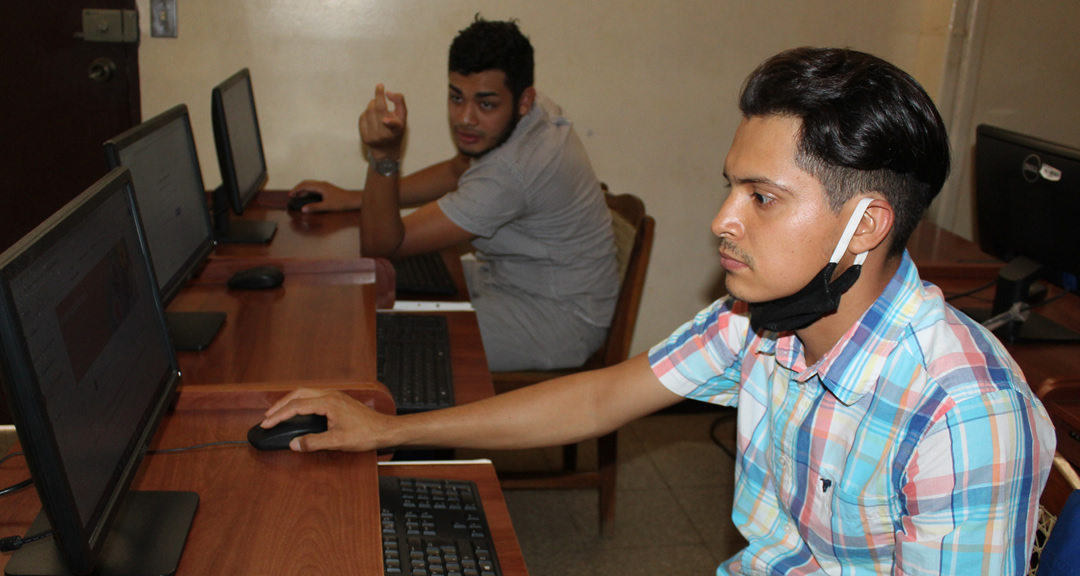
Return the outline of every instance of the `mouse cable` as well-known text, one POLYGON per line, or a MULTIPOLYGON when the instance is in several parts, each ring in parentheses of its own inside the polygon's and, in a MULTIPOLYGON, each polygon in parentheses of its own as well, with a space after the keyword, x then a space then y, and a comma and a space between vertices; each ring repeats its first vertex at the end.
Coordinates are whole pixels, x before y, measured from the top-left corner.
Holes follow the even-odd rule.
MULTIPOLYGON (((949 294, 945 296, 945 301, 950 301, 975 294, 991 287, 997 283, 997 278, 977 287, 960 293, 949 294)), ((987 298, 978 298, 984 300, 990 300, 987 298)))
POLYGON ((179 452, 214 446, 220 445, 249 444, 249 442, 245 440, 239 440, 235 441, 221 441, 208 443, 185 447, 166 449, 147 450, 147 454, 158 454, 179 452))
POLYGON ((12 457, 19 456, 25 454, 21 451, 17 451, 8 454, 1 458, 0 459, 0 464, 2 464, 12 457))
MULTIPOLYGON (((27 479, 0 490, 0 496, 3 496, 33 484, 33 479, 27 479)), ((18 450, 17 452, 13 452, 6 455, 2 458, 0 458, 0 464, 2 464, 12 457, 22 455, 24 453, 18 450)))
POLYGON ((735 410, 731 410, 730 412, 722 414, 715 419, 711 425, 709 431, 709 435, 714 444, 734 460, 739 460, 733 450, 727 446, 725 442, 718 438, 717 433, 717 428, 723 423, 736 417, 737 412, 735 410))
POLYGON ((33 536, 24 537, 16 536, 11 536, 3 538, 0 538, 0 552, 8 552, 18 550, 24 545, 44 538, 52 534, 52 530, 50 529, 33 536))
POLYGON ((32 485, 33 481, 32 478, 28 478, 28 479, 2 489, 0 489, 0 497, 11 493, 26 487, 32 485))
MULTIPOLYGON (((0 552, 7 552, 20 549, 24 544, 44 538, 52 532, 51 529, 36 535, 24 538, 19 536, 12 536, 4 538, 0 538, 0 552)), ((32 478, 30 478, 0 490, 0 496, 6 495, 33 484, 32 478)), ((10 453, 0 459, 0 464, 15 456, 23 455, 23 451, 10 453)))

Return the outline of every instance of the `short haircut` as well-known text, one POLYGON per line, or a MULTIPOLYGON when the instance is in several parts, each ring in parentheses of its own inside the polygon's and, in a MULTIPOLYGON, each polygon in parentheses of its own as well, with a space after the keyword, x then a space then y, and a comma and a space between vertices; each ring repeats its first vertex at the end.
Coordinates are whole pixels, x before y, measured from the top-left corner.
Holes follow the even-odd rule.
POLYGON ((449 71, 465 75, 491 70, 500 70, 505 74, 507 86, 516 102, 525 90, 534 84, 534 58, 532 44, 520 31, 515 20, 505 21, 487 21, 477 15, 473 23, 458 34, 451 44, 449 56, 449 71))
POLYGON ((900 255, 916 225, 942 187, 950 171, 950 152, 946 129, 932 100, 912 77, 895 66, 875 56, 853 50, 803 47, 786 51, 766 60, 748 77, 741 94, 740 109, 745 117, 790 116, 802 120, 795 163, 820 181, 825 189, 832 210, 837 213, 848 200, 859 193, 877 191, 885 196, 896 214, 889 257, 900 255))

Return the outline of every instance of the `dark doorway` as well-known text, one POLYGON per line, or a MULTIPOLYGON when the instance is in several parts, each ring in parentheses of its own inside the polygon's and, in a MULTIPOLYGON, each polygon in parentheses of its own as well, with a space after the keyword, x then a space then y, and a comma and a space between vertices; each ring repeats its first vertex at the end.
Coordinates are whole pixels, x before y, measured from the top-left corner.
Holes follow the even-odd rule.
POLYGON ((0 35, 0 53, 9 75, 0 94, 3 142, 0 163, 5 182, 0 191, 0 251, 7 248, 105 173, 103 142, 141 121, 137 43, 91 42, 77 36, 83 29, 83 8, 135 11, 135 0, 95 0, 91 3, 68 0, 49 0, 0 2, 0 19, 8 24, 5 34, 0 35), (96 79, 90 77, 94 66, 96 79))

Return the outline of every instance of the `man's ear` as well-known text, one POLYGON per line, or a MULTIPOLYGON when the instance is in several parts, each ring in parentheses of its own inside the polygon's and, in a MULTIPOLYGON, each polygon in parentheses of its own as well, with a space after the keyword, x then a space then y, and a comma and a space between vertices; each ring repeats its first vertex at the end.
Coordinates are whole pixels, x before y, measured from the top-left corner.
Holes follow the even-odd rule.
MULTIPOLYGON (((877 194, 872 194, 873 199, 867 208, 849 244, 849 251, 856 254, 872 250, 884 244, 891 235, 895 216, 893 208, 889 202, 877 194)), ((857 203, 860 198, 853 198, 852 201, 857 203)))
POLYGON ((531 86, 525 89, 524 89, 521 95, 518 99, 519 115, 524 116, 531 110, 536 98, 536 91, 534 87, 531 86))

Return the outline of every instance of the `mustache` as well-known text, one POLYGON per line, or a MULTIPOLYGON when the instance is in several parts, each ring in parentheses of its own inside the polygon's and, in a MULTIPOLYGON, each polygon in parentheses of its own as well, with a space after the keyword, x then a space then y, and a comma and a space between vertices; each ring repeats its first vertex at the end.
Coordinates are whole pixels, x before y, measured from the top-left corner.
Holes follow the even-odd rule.
POLYGON ((719 240, 719 250, 734 257, 748 266, 753 267, 753 259, 749 254, 739 248, 736 244, 726 237, 721 237, 719 240))

